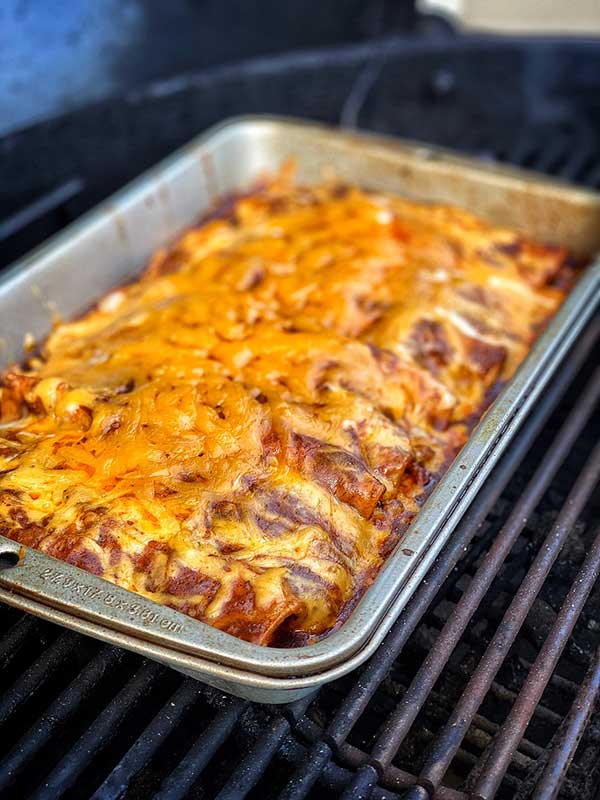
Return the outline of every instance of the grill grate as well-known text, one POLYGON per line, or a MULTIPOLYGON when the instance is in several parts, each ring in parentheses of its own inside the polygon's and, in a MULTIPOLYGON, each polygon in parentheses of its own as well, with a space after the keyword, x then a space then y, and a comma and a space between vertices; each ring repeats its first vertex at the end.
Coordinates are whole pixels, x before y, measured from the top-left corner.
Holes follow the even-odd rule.
MULTIPOLYGON (((594 413, 600 392, 597 356, 600 323, 597 319, 581 338, 514 445, 504 457, 377 653, 359 670, 324 688, 315 696, 284 707, 262 707, 227 696, 155 664, 2 607, 0 729, 0 797, 116 799, 271 798, 371 797, 377 800, 464 800, 468 797, 546 800, 559 794, 561 800, 591 800, 600 781, 600 716, 593 711, 600 685, 600 587, 593 586, 600 569, 600 540, 592 524, 600 509, 594 490, 600 475, 599 415, 594 413)), ((600 153, 584 124, 549 137, 533 125, 511 143, 482 126, 458 143, 474 153, 536 168, 590 185, 600 185, 600 153)), ((379 79, 391 86, 384 64, 351 112, 360 124, 385 130, 375 122, 379 79)), ((84 184, 67 182, 69 192, 50 194, 51 203, 32 207, 56 215, 84 184)), ((30 211, 10 220, 10 234, 34 221, 30 211)), ((452 84, 448 76, 436 78, 433 89, 444 94, 452 84)), ((403 134, 402 125, 393 119, 385 124, 403 134)))

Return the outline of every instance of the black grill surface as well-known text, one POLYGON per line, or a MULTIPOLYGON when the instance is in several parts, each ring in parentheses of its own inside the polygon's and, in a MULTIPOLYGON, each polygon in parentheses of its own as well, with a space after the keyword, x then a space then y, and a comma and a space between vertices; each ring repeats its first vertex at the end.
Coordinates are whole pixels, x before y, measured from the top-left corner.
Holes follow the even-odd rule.
MULTIPOLYGON (((37 620, 4 606, 0 610, 0 796, 20 798, 307 798, 405 798, 409 800, 490 798, 591 800, 600 782, 600 715, 594 709, 600 682, 600 541, 598 537, 600 457, 598 319, 583 336, 440 557, 374 657, 359 670, 327 686, 311 698, 283 707, 259 706, 227 696, 151 662, 37 620)), ((596 137, 600 78, 594 71, 600 47, 594 43, 454 41, 419 46, 394 40, 375 50, 359 47, 268 62, 243 70, 189 78, 37 127, 0 142, 15 182, 1 185, 6 253, 21 252, 206 125, 233 112, 263 110, 301 114, 450 145, 484 157, 510 161, 593 186, 600 186, 600 148, 596 137)))

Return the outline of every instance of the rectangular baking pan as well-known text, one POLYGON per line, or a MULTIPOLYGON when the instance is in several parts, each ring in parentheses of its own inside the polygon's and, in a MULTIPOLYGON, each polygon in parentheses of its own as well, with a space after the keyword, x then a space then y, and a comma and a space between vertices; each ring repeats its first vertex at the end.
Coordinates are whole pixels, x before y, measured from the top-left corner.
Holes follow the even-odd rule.
MULTIPOLYGON (((29 333, 39 340, 49 333, 56 314, 67 319, 84 311, 108 290, 135 277, 156 249, 170 242, 220 198, 250 186, 263 174, 274 171, 289 157, 296 159, 298 180, 313 183, 322 177, 322 169, 331 170, 341 179, 365 188, 461 206, 497 224, 514 227, 534 239, 565 245, 574 252, 588 255, 600 252, 600 195, 521 171, 486 165, 436 149, 370 135, 347 133, 308 123, 265 116, 230 120, 200 136, 4 273, 0 285, 0 367, 23 358, 23 338, 29 333)), ((221 689, 264 703, 294 700, 356 667, 376 649, 426 572, 591 315, 600 299, 600 262, 591 263, 516 375, 491 407, 353 613, 339 630, 319 643, 296 649, 266 648, 240 640, 48 556, 0 536, 0 600, 44 618, 156 659, 221 689)))

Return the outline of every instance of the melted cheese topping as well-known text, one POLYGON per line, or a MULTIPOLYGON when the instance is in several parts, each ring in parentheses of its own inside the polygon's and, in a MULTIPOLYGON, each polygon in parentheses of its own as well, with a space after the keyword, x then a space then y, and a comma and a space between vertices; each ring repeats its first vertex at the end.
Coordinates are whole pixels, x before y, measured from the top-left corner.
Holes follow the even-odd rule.
POLYGON ((29 545, 247 640, 264 644, 298 644, 313 641, 341 623, 378 571, 500 385, 512 375, 545 322, 561 302, 570 274, 564 250, 532 244, 508 230, 494 228, 455 208, 423 205, 330 184, 313 188, 293 187, 284 174, 265 188, 235 202, 231 213, 188 231, 170 250, 158 253, 139 282, 113 291, 80 320, 58 325, 45 344, 42 356, 3 373, 0 412, 0 533, 29 545))

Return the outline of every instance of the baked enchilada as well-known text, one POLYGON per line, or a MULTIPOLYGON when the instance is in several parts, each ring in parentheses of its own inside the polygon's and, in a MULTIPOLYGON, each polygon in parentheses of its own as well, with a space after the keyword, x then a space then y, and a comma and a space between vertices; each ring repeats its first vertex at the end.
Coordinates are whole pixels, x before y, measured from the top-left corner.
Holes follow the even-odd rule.
POLYGON ((420 204, 329 182, 315 187, 295 186, 287 170, 281 175, 185 234, 169 249, 156 254, 139 281, 113 291, 81 319, 57 325, 39 354, 3 372, 0 393, 0 533, 244 639, 264 645, 300 645, 315 641, 344 622, 497 392, 512 375, 571 286, 575 273, 565 249, 537 244, 452 207, 420 204))

